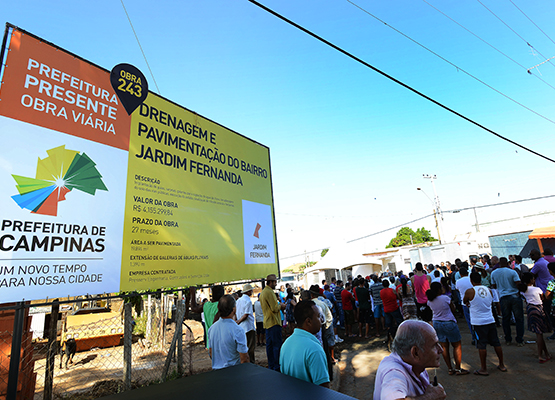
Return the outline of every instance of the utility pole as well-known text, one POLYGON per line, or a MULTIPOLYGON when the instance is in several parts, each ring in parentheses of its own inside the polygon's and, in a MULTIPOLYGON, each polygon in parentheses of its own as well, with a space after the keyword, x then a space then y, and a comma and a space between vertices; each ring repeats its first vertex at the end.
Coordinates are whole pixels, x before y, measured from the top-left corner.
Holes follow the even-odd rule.
POLYGON ((422 188, 417 188, 418 191, 420 191, 429 199, 433 206, 433 211, 436 228, 438 236, 439 243, 442 244, 442 242, 440 230, 438 222, 437 210, 436 209, 435 204, 432 200, 426 193, 422 188))
MULTIPOLYGON (((438 230, 438 235, 440 236, 444 236, 443 231, 443 215, 441 211, 440 203, 439 198, 437 194, 435 186, 435 182, 434 182, 437 177, 436 175, 423 174, 423 178, 426 179, 430 179, 431 181, 434 193, 435 213, 437 214, 438 230)), ((440 240, 440 245, 441 243, 441 238, 440 240)))

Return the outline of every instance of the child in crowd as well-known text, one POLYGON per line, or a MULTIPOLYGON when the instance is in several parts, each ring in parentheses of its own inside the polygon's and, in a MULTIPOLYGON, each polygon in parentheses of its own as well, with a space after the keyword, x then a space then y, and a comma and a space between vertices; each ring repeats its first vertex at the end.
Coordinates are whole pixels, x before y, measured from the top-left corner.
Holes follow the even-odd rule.
POLYGON ((536 340, 538 352, 539 362, 543 364, 551 359, 550 354, 547 349, 543 334, 551 331, 552 329, 550 321, 543 308, 544 295, 541 288, 534 286, 535 282, 535 277, 533 273, 528 272, 523 274, 521 282, 518 288, 522 293, 525 298, 527 303, 528 329, 532 332, 536 333, 536 340))
POLYGON ((289 337, 293 332, 296 326, 295 321, 294 314, 294 310, 297 303, 292 288, 287 288, 286 307, 285 313, 285 317, 287 325, 286 328, 286 333, 289 337))
POLYGON ((265 339, 265 330, 263 326, 263 321, 264 317, 262 307, 259 299, 261 294, 259 292, 257 300, 254 304, 255 316, 256 323, 257 339, 257 346, 266 346, 265 339))

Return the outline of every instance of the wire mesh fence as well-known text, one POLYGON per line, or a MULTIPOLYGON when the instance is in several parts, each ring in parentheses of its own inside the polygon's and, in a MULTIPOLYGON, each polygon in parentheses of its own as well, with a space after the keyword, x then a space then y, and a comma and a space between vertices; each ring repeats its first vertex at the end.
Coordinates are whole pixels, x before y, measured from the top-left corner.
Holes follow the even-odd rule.
MULTIPOLYGON (((88 307, 61 313, 60 322, 52 324, 57 334, 48 341, 48 329, 45 329, 44 337, 34 337, 31 329, 24 329, 21 350, 21 358, 18 381, 17 400, 86 399, 92 399, 189 374, 195 372, 193 349, 202 347, 203 333, 200 322, 188 320, 182 325, 185 303, 174 296, 148 296, 133 303, 113 302, 111 308, 101 307, 88 307)), ((8 385, 11 349, 14 337, 12 331, 0 331, 0 400, 5 399, 8 385)), ((32 317, 27 316, 28 324, 32 317)))
POLYGON ((0 331, 0 396, 5 396, 7 389, 8 385, 9 367, 9 363, 11 351, 12 333, 7 331, 0 331))

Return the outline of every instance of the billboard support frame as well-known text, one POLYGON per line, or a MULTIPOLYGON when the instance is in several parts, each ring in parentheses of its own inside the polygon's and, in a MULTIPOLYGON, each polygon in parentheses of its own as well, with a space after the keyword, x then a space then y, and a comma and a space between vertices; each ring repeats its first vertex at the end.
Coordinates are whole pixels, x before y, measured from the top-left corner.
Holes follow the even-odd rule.
MULTIPOLYGON (((136 292, 123 292, 118 294, 101 296, 95 296, 93 300, 106 300, 119 298, 124 299, 138 296, 157 295, 165 294, 180 291, 194 287, 197 289, 208 289, 215 285, 229 286, 240 285, 248 283, 255 283, 259 282, 264 289, 265 284, 265 278, 260 279, 229 282, 227 283, 215 283, 197 286, 188 286, 173 288, 146 291, 136 292)), ((50 302, 47 299, 43 302, 30 304, 30 300, 23 299, 23 308, 39 307, 44 306, 51 306, 56 303, 60 305, 74 303, 78 301, 84 301, 87 299, 76 299, 76 295, 73 300, 62 300, 56 299, 50 302)), ((0 306, 0 311, 10 310, 14 310, 15 306, 0 306)), ((93 296, 89 294, 84 295, 85 296, 93 296)))
POLYGON ((7 39, 9 35, 9 31, 11 27, 13 29, 12 25, 8 23, 6 23, 5 31, 4 34, 2 42, 2 46, 0 50, 0 79, 2 75, 1 72, 3 71, 4 63, 5 51, 7 43, 7 39))
POLYGON ((6 400, 16 400, 17 396, 17 390, 19 374, 22 342, 25 309, 24 302, 17 302, 15 309, 14 327, 13 328, 11 352, 10 359, 6 400))

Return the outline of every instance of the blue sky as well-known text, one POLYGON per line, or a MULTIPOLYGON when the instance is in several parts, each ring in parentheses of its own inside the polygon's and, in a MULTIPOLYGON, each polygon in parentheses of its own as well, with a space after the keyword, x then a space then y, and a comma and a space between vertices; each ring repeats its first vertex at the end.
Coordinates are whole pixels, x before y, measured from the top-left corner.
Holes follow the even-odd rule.
MULTIPOLYGON (((289 257, 363 236, 430 214, 432 207, 428 199, 415 189, 420 186, 432 197, 432 186, 421 174, 437 174, 436 187, 444 210, 554 194, 552 179, 555 165, 503 141, 419 97, 244 0, 162 1, 124 1, 163 96, 270 147, 279 253, 284 267, 305 257, 289 257)), ((266 0, 262 3, 407 84, 493 130, 550 157, 555 157, 554 124, 524 109, 464 74, 344 0, 266 0)), ((546 117, 555 121, 553 98, 555 91, 421 1, 394 0, 383 2, 356 0, 355 3, 485 82, 546 117)), ((2 5, 1 18, 106 68, 125 62, 137 66, 148 77, 151 90, 156 89, 119 0, 80 2, 64 0, 53 2, 20 0, 2 5)), ((532 49, 477 1, 428 1, 528 69, 546 60, 535 51, 549 57, 555 56, 554 3, 549 1, 528 2, 513 0, 550 38, 538 30, 509 0, 480 0, 537 50, 532 49)), ((481 210, 477 214, 482 221, 553 210, 553 199, 481 210)), ((453 233, 470 231, 475 216, 471 211, 445 217, 445 230, 453 233)), ((395 230, 360 242, 364 251, 385 247, 395 230)), ((534 72, 555 87, 555 66, 546 62, 534 72)), ((434 231, 433 217, 411 225, 415 229, 421 226, 434 231)))

